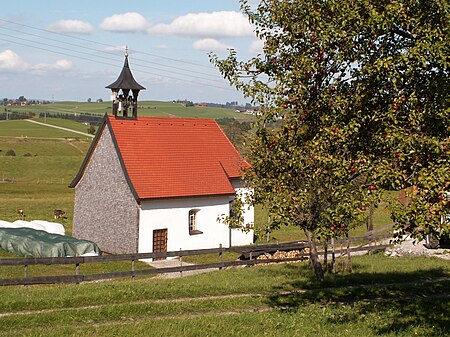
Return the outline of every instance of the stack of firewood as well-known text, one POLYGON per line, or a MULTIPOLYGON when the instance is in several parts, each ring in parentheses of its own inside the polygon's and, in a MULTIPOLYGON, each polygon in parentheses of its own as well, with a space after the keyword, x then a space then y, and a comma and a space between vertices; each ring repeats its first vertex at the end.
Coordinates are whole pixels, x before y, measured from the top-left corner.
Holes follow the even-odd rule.
MULTIPOLYGON (((293 263, 306 260, 309 258, 306 256, 301 257, 303 256, 300 255, 309 253, 309 250, 310 249, 306 248, 301 250, 283 251, 277 251, 273 254, 267 253, 262 254, 257 257, 258 260, 267 260, 280 259, 301 258, 297 261, 292 261, 280 262, 283 263, 293 263)), ((263 264, 266 265, 268 264, 263 264)))

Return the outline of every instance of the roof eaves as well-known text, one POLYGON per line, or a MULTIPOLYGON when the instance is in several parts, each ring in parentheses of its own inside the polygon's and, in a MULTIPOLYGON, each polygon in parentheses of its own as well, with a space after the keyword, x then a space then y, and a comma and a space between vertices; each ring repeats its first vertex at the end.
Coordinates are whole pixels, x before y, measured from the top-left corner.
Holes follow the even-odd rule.
POLYGON ((145 198, 141 198, 140 201, 162 200, 171 199, 181 199, 196 198, 213 197, 228 196, 232 196, 236 193, 233 192, 229 192, 231 193, 210 194, 191 195, 181 196, 169 196, 155 197, 145 198))

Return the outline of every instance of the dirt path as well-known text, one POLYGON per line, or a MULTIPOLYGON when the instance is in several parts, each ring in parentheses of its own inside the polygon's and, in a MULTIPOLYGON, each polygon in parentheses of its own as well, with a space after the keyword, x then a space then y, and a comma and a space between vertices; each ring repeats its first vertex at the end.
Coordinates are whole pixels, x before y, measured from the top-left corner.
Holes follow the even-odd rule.
POLYGON ((74 133, 81 134, 81 135, 93 138, 95 136, 84 132, 74 130, 67 128, 62 127, 54 125, 52 125, 44 123, 29 119, 26 119, 25 121, 41 125, 58 129, 74 133))
POLYGON ((78 150, 81 154, 85 154, 85 151, 76 145, 75 146, 74 142, 69 140, 68 142, 67 140, 67 144, 73 147, 78 150))

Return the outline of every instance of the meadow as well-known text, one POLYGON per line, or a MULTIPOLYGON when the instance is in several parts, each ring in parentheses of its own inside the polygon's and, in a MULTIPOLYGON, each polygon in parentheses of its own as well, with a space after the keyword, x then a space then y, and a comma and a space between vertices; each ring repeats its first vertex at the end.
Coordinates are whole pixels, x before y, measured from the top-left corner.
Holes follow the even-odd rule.
POLYGON ((378 254, 353 258, 353 273, 328 274, 324 284, 317 284, 306 262, 290 264, 229 269, 179 278, 169 279, 139 277, 132 280, 126 279, 68 285, 59 285, 0 288, 2 303, 0 307, 0 336, 60 336, 64 335, 117 336, 290 336, 431 336, 448 336, 450 321, 450 307, 448 303, 450 280, 450 264, 444 260, 433 258, 390 258, 378 254))
MULTIPOLYGON (((178 103, 154 101, 140 101, 138 106, 139 116, 172 117, 197 118, 224 118, 251 119, 252 117, 248 115, 237 113, 232 109, 217 107, 195 106, 187 107, 178 103)), ((20 112, 33 112, 38 117, 39 113, 45 113, 54 114, 58 113, 77 114, 85 113, 103 115, 111 112, 111 102, 56 102, 48 104, 20 106, 9 107, 10 110, 20 112)))

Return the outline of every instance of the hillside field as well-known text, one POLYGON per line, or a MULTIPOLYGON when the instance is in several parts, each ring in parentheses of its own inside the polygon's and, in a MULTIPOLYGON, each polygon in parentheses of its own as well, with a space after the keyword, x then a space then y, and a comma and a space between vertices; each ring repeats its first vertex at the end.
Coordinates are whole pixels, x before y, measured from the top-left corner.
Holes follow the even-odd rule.
MULTIPOLYGON (((22 219, 17 213, 17 209, 23 208, 27 220, 39 219, 53 221, 53 209, 63 209, 66 213, 67 219, 60 219, 66 227, 66 231, 70 234, 72 226, 74 191, 67 187, 79 168, 90 145, 91 140, 76 134, 19 120, 15 121, 0 121, 0 220, 12 221, 22 219), (6 156, 9 150, 14 151, 15 156, 6 156)), ((73 123, 80 124, 69 121, 62 121, 66 127, 73 123)))
MULTIPOLYGON (((186 107, 178 103, 154 101, 139 101, 138 114, 142 116, 171 117, 198 118, 212 118, 216 119, 221 118, 252 119, 252 116, 240 113, 236 113, 235 110, 231 109, 216 107, 206 107, 200 106, 186 107)), ((17 106, 5 107, 12 111, 23 112, 30 112, 35 113, 37 118, 40 113, 46 112, 52 114, 60 113, 77 114, 85 113, 102 115, 111 113, 111 102, 104 102, 100 103, 94 102, 56 102, 54 103, 37 105, 17 106)))

